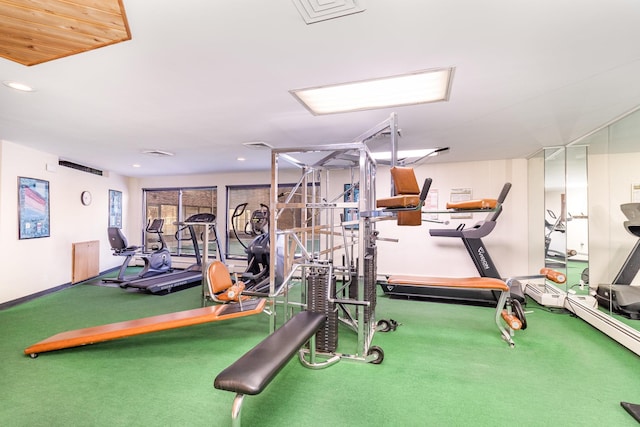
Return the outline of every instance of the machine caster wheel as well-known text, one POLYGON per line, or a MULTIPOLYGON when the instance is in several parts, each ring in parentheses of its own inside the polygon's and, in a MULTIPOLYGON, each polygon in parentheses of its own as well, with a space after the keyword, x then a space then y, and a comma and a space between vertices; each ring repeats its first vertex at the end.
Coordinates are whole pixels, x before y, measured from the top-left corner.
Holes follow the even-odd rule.
POLYGON ((389 321, 382 319, 384 320, 379 320, 377 323, 377 330, 380 332, 387 332, 391 330, 391 325, 389 321))
POLYGON ((512 308, 516 317, 521 321, 522 325, 521 330, 525 330, 527 327, 526 317, 523 309, 521 303, 517 300, 512 300, 511 305, 512 303, 512 308))
POLYGON ((398 322, 392 319, 387 320, 383 319, 382 319, 377 322, 377 331, 382 332, 395 331, 399 325, 398 322))
POLYGON ((36 353, 32 353, 28 356, 30 356, 30 358, 34 359, 38 357, 38 354, 36 353))
POLYGON ((367 354, 369 356, 374 355, 375 357, 374 359, 369 362, 369 363, 376 364, 381 364, 384 358, 384 354, 383 350, 379 347, 378 346, 374 346, 369 348, 369 350, 367 354))

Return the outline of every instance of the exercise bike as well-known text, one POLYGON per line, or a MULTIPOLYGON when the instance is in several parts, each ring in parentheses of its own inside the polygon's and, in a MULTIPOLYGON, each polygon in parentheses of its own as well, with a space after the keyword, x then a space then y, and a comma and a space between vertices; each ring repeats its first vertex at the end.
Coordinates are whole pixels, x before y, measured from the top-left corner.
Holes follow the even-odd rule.
POLYGON ((125 259, 120 268, 116 278, 111 278, 103 279, 103 282, 112 283, 123 283, 142 278, 172 272, 170 251, 166 246, 162 233, 162 228, 164 224, 164 219, 154 219, 153 221, 149 220, 145 229, 147 233, 153 233, 157 234, 160 246, 155 248, 151 253, 142 255, 141 253, 142 247, 136 246, 129 246, 126 238, 120 228, 112 227, 108 227, 108 236, 112 251, 114 256, 123 256, 125 259), (132 258, 139 254, 144 263, 144 267, 137 275, 125 276, 125 272, 132 258))

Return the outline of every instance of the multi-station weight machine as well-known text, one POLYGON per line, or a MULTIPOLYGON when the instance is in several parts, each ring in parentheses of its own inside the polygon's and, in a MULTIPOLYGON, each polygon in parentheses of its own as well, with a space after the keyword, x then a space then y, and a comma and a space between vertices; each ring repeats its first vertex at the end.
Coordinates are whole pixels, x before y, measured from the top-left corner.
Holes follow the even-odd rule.
POLYGON ((296 310, 303 309, 327 314, 327 320, 315 339, 315 349, 301 353, 301 362, 309 367, 321 368, 343 359, 380 363, 384 356, 382 349, 371 344, 376 328, 376 248, 377 232, 374 226, 378 218, 365 214, 376 210, 376 164, 366 142, 382 135, 390 140, 388 148, 394 163, 397 144, 397 116, 393 114, 388 119, 350 143, 273 149, 270 206, 270 251, 271 267, 269 312, 271 331, 276 329, 276 304, 283 304, 285 322, 296 310), (338 352, 338 335, 345 327, 356 333, 356 350, 351 353, 338 352), (291 190, 283 194, 280 189, 292 183, 282 181, 299 171, 299 178, 291 190), (292 291, 298 284, 300 293, 294 296, 292 291), (351 219, 347 213, 359 212, 351 219))

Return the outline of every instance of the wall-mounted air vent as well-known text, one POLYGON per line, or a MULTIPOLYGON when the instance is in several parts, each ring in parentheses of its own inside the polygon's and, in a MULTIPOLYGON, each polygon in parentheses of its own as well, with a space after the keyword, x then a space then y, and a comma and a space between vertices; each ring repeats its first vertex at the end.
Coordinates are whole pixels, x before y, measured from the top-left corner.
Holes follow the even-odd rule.
POLYGON ((96 175, 103 176, 103 171, 87 166, 72 162, 64 160, 59 160, 59 165, 62 166, 93 174, 96 175))

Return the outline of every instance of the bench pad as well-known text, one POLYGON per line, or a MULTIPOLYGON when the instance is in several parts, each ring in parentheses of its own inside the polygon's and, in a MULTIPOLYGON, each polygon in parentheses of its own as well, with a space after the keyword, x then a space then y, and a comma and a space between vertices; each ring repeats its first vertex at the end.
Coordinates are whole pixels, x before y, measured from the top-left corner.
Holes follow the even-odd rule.
POLYGON ((496 199, 480 199, 476 200, 472 200, 457 202, 449 202, 445 205, 447 209, 470 210, 495 209, 498 203, 496 199))
POLYGON ((420 194, 420 188, 417 181, 413 167, 402 167, 396 166, 391 168, 390 172, 393 178, 395 194, 420 194))
POLYGON ((214 387, 218 389, 235 392, 240 394, 257 395, 264 389, 293 356, 317 331, 322 325, 326 318, 325 314, 306 311, 301 311, 294 316, 282 326, 245 354, 238 360, 218 374, 214 381, 214 387))
POLYGON ((455 278, 402 275, 394 275, 389 277, 388 284, 403 284, 424 286, 460 288, 481 289, 498 290, 506 292, 509 291, 509 287, 504 281, 495 278, 481 277, 455 278))
POLYGON ((399 195, 381 199, 376 199, 376 204, 377 208, 399 208, 416 207, 420 205, 421 201, 419 195, 406 194, 404 195, 399 195))
POLYGON ((25 349, 24 353, 28 355, 75 347, 154 332, 225 320, 262 313, 266 302, 266 299, 255 299, 239 304, 232 304, 211 306, 189 310, 165 314, 104 325, 63 332, 39 342, 25 349))

